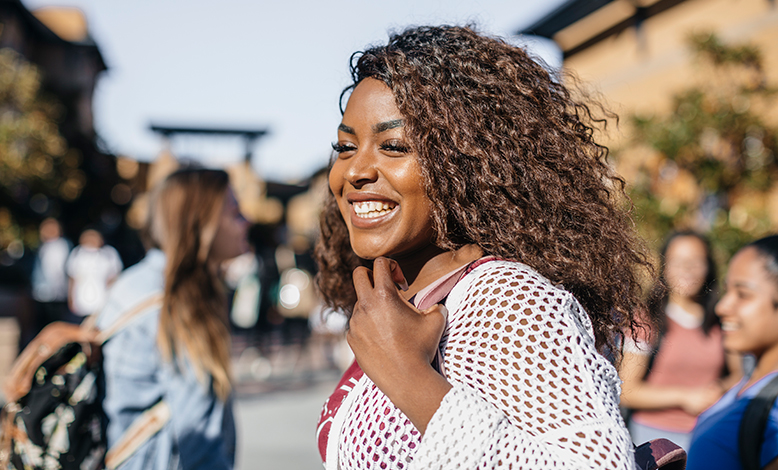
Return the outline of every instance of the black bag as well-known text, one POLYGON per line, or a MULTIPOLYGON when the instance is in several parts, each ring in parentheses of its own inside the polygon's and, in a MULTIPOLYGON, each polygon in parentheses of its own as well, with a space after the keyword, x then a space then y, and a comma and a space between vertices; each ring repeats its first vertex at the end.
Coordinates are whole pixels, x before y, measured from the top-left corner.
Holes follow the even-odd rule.
MULTIPOLYGON (((94 470, 113 467, 119 464, 107 454, 106 435, 107 420, 102 405, 105 389, 100 350, 102 343, 125 326, 140 313, 159 303, 160 297, 156 295, 141 302, 128 312, 108 331, 102 333, 92 328, 57 322, 48 325, 25 349, 15 363, 4 389, 8 402, 3 409, 2 424, 2 437, 0 441, 0 470, 94 470)), ((133 448, 122 453, 121 462, 139 446, 137 436, 133 436, 133 448)), ((170 415, 162 417, 162 424, 142 437, 140 443, 158 431, 170 415)))
POLYGON ((636 465, 638 470, 684 470, 686 466, 687 456, 686 452, 680 447, 668 439, 658 438, 644 443, 636 447, 635 452, 635 457, 636 465))
POLYGON ((762 468, 760 464, 761 448, 764 441, 764 435, 771 411, 778 395, 778 375, 767 383, 748 404, 741 420, 739 428, 739 455, 741 464, 744 470, 758 470, 762 468))

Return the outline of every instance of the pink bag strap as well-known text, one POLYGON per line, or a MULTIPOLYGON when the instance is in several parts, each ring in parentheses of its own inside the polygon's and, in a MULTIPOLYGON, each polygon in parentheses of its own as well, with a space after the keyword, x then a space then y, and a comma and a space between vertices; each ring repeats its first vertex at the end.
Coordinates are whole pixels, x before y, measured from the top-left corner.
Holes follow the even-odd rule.
POLYGON ((425 310, 439 303, 448 296, 450 292, 468 268, 469 264, 453 271, 440 278, 417 293, 415 297, 415 306, 420 310, 425 310))
POLYGON ((425 310, 439 303, 446 298, 457 283, 469 272, 474 268, 486 262, 496 258, 492 256, 487 256, 474 261, 456 269, 443 276, 428 286, 418 292, 415 296, 414 305, 420 310, 425 310))
MULTIPOLYGON (((414 305, 420 310, 425 310, 441 302, 446 299, 456 284, 468 273, 477 266, 494 258, 493 256, 484 257, 460 267, 443 276, 417 293, 414 297, 414 305)), ((431 365, 446 378, 446 373, 443 358, 443 351, 445 348, 445 342, 441 337, 441 342, 431 365)))

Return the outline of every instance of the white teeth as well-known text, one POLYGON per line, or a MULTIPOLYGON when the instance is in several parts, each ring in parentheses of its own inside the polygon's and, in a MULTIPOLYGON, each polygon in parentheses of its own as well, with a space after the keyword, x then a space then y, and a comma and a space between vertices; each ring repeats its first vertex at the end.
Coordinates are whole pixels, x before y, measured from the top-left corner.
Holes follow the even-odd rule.
POLYGON ((395 208, 395 204, 379 201, 365 201, 361 202, 357 202, 353 203, 355 213, 362 218, 375 218, 384 215, 395 208))
POLYGON ((730 322, 722 322, 722 330, 725 331, 733 331, 738 329, 739 328, 737 324, 738 323, 730 322))

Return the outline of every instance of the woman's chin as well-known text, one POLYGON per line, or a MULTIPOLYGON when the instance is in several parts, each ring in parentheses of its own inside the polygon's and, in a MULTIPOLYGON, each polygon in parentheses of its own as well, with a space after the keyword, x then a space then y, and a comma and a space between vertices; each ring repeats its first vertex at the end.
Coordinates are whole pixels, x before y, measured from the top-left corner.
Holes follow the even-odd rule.
POLYGON ((361 259, 371 261, 381 256, 388 257, 392 256, 384 250, 374 247, 367 247, 359 245, 352 244, 352 251, 361 259))

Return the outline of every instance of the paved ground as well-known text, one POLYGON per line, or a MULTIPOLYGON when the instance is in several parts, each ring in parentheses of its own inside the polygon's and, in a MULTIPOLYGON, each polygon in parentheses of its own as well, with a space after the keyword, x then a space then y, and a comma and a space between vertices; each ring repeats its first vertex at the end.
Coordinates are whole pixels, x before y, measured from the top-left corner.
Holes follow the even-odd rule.
POLYGON ((308 381, 276 384, 276 389, 240 396, 236 403, 236 416, 238 431, 238 453, 236 470, 319 470, 323 469, 315 441, 315 427, 322 404, 334 389, 337 379, 337 374, 320 374, 308 381))

